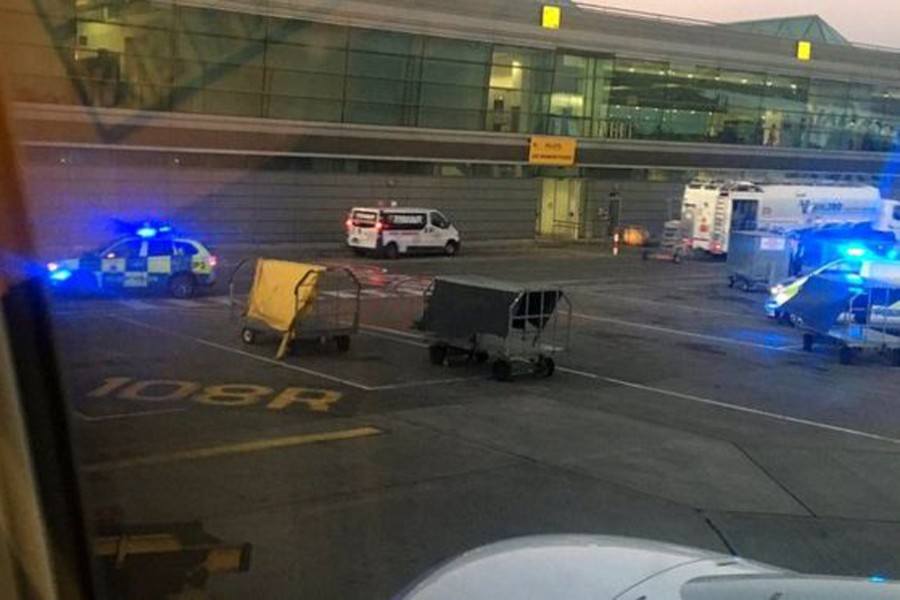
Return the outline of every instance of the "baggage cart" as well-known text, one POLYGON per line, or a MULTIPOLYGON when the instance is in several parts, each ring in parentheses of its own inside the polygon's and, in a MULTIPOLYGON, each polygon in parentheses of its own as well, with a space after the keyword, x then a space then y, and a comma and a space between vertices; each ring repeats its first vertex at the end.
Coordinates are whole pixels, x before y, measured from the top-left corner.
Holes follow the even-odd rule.
POLYGON ((504 382, 524 372, 550 377, 556 368, 553 355, 568 348, 571 330, 572 306, 566 294, 559 287, 518 284, 481 277, 438 277, 425 292, 425 308, 418 327, 426 332, 431 362, 441 365, 459 357, 480 362, 492 361, 491 367, 494 378, 504 382))
MULTIPOLYGON (((251 289, 241 316, 241 339, 246 344, 255 344, 262 333, 271 332, 282 338, 275 357, 282 359, 296 341, 305 340, 333 341, 340 352, 348 352, 352 335, 358 332, 359 324, 361 285, 355 274, 348 268, 341 266, 328 266, 258 258, 251 289)), ((229 284, 232 306, 239 305, 235 295, 235 280, 238 273, 247 261, 242 261, 233 271, 229 284)))
POLYGON ((791 274, 791 262, 794 255, 794 242, 788 235, 777 233, 754 231, 738 231, 731 234, 729 241, 729 250, 726 261, 729 287, 736 287, 744 292, 769 290, 772 286, 788 278, 791 274))

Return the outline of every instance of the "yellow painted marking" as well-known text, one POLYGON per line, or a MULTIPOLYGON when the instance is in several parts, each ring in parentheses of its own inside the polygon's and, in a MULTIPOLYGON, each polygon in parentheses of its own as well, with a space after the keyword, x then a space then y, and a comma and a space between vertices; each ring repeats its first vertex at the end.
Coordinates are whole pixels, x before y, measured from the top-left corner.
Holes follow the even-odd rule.
POLYGON ((316 443, 345 440, 382 434, 383 431, 374 427, 362 427, 353 429, 260 440, 164 454, 153 454, 136 458, 89 464, 83 467, 84 472, 91 473, 125 469, 137 467, 162 465, 180 461, 202 459, 263 451, 316 443))
POLYGON ((272 401, 268 404, 266 408, 272 410, 282 410, 288 406, 295 403, 305 404, 309 410, 319 412, 325 412, 329 411, 331 406, 340 400, 341 394, 337 392, 326 390, 317 390, 302 388, 287 388, 272 401))

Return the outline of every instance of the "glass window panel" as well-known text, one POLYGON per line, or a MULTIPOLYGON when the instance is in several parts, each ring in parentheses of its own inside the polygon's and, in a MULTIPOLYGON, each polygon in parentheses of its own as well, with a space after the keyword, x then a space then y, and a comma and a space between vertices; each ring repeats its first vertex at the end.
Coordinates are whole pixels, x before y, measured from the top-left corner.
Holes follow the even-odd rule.
POLYGON ((181 7, 179 11, 182 29, 189 32, 205 33, 242 39, 255 39, 260 40, 265 37, 266 24, 264 17, 247 13, 201 8, 181 7))
POLYGON ((420 93, 420 105, 425 106, 435 106, 464 109, 483 110, 484 106, 484 93, 482 89, 438 84, 422 83, 420 93))
POLYGON ((428 127, 467 130, 482 130, 484 121, 483 116, 483 111, 477 110, 459 110, 443 108, 438 108, 426 106, 421 106, 419 110, 419 126, 428 127))
POLYGON ((479 42, 447 39, 441 38, 426 38, 425 43, 424 56, 431 58, 440 58, 486 64, 491 63, 491 45, 479 42))
POLYGON ((278 42, 313 46, 321 48, 346 48, 348 41, 348 29, 344 27, 302 21, 277 18, 269 18, 269 30, 268 39, 272 42, 278 42))
POLYGON ((402 103, 407 92, 407 85, 401 81, 367 78, 349 78, 347 82, 347 99, 356 101, 380 103, 402 103))
POLYGON ((535 69, 552 70, 554 66, 554 54, 549 51, 534 50, 512 47, 495 46, 492 56, 492 63, 495 65, 510 66, 517 66, 527 69, 535 69))
POLYGON ((414 42, 419 38, 408 34, 361 29, 350 29, 349 45, 351 49, 368 51, 385 54, 406 55, 412 54, 416 50, 414 42))
POLYGON ((220 91, 212 89, 206 89, 201 92, 203 104, 203 112, 215 114, 255 117, 261 116, 262 106, 262 94, 234 91, 220 91))
POLYGON ((344 73, 347 58, 346 51, 276 43, 269 43, 266 52, 266 66, 272 68, 325 73, 344 73))
POLYGON ((388 125, 402 125, 407 124, 405 118, 406 112, 404 106, 398 105, 380 104, 369 102, 348 102, 345 109, 345 121, 355 123, 379 124, 388 125))
POLYGON ((229 65, 206 65, 205 82, 206 89, 221 90, 228 90, 258 93, 262 91, 263 85, 263 69, 248 67, 236 67, 229 65))
POLYGON ((295 97, 274 95, 268 97, 268 105, 267 116, 273 118, 334 122, 339 122, 341 118, 342 107, 340 102, 331 100, 299 99, 295 97))
POLYGON ((388 79, 406 79, 408 67, 413 59, 403 56, 391 56, 357 52, 351 52, 349 56, 348 72, 351 76, 358 75, 376 77, 388 79))
POLYGON ((288 71, 269 71, 267 92, 284 96, 291 96, 299 98, 313 98, 332 99, 340 101, 343 96, 344 86, 344 78, 339 76, 288 71))
POLYGON ((184 59, 205 62, 225 63, 239 65, 263 66, 263 59, 265 55, 265 46, 263 42, 189 33, 182 33, 177 40, 179 56, 184 59))
POLYGON ((422 76, 423 81, 453 85, 484 86, 488 74, 487 65, 483 65, 441 60, 426 59, 423 63, 422 76))

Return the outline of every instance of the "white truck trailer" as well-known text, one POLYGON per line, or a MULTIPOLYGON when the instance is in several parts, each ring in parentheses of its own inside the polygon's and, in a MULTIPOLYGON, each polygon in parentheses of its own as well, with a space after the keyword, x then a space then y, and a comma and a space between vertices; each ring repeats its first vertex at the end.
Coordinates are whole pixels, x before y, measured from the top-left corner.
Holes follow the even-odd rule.
POLYGON ((861 185, 812 185, 709 181, 691 183, 686 187, 682 204, 682 225, 686 244, 693 249, 715 255, 727 254, 730 231, 765 231, 780 232, 839 224, 872 223, 873 230, 900 233, 900 202, 881 198, 878 188, 861 185))

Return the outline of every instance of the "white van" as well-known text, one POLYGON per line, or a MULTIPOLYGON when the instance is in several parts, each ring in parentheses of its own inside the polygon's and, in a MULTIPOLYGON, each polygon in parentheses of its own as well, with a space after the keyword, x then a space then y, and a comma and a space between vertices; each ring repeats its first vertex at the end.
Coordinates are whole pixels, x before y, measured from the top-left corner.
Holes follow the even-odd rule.
POLYGON ((461 243, 459 232, 448 218, 435 209, 398 207, 380 208, 356 207, 352 209, 346 221, 347 235, 347 244, 358 255, 373 253, 389 258, 396 258, 401 254, 413 252, 439 252, 449 256, 454 256, 459 252, 461 243))

